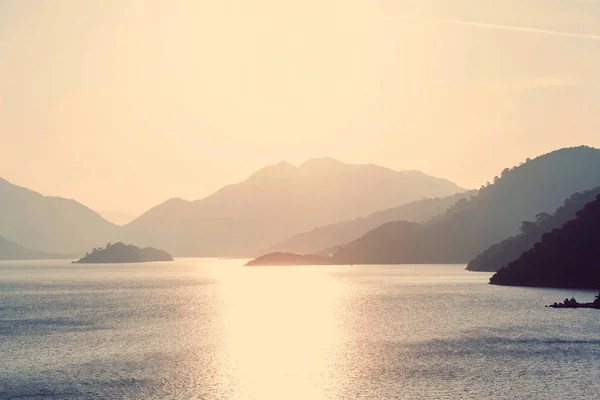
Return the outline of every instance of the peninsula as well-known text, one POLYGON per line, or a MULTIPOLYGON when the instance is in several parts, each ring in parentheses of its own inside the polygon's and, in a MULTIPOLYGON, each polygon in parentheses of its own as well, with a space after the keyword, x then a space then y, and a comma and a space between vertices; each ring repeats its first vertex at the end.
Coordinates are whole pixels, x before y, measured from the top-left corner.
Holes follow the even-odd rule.
POLYGON ((587 308, 600 309, 600 294, 596 295, 594 301, 589 303, 579 303, 573 298, 570 299, 566 298, 564 302, 558 303, 554 302, 552 305, 548 305, 545 307, 558 308, 587 308))
POLYGON ((330 258, 322 256, 307 254, 309 255, 301 255, 290 253, 275 252, 264 255, 252 260, 245 264, 247 266, 288 266, 311 265, 329 265, 334 264, 330 258))

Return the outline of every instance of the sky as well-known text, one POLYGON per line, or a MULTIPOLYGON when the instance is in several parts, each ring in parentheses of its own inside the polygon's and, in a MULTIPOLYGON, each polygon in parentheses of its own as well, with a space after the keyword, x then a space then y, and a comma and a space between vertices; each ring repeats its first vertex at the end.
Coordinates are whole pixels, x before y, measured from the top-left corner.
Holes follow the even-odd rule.
POLYGON ((350 163, 372 163, 400 170, 416 170, 449 179, 467 188, 477 188, 506 168, 554 149, 584 144, 600 148, 600 0, 307 0, 292 2, 273 0, 222 1, 168 0, 0 0, 0 177, 42 193, 73 198, 97 210, 137 215, 171 197, 199 199, 228 184, 240 181, 264 165, 286 161, 297 164, 311 158, 328 156, 350 163))

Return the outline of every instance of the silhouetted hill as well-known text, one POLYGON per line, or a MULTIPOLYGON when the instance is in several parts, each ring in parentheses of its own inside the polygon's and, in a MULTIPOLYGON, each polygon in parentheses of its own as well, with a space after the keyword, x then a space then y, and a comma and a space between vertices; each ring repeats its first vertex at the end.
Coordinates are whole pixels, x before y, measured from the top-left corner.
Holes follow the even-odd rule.
MULTIPOLYGON (((422 243, 426 242, 425 226, 421 224, 403 221, 396 221, 386 223, 347 245, 341 248, 333 257, 334 262, 341 264, 379 264, 418 263, 422 257, 422 243), (397 249, 401 253, 400 257, 393 249, 397 249), (396 248, 400 242, 403 248, 396 248), (407 260, 399 263, 398 259, 407 260)), ((426 255, 429 263, 440 263, 445 262, 437 253, 426 255)))
POLYGON ((387 222, 395 221, 424 222, 443 213, 460 199, 467 198, 477 193, 476 190, 439 198, 429 198, 418 200, 396 207, 376 212, 366 217, 362 217, 351 220, 316 228, 308 232, 304 232, 271 247, 263 252, 287 252, 303 254, 314 253, 346 244, 360 237, 369 231, 387 222))
POLYGON ((461 263, 466 262, 489 246, 517 233, 520 222, 544 210, 556 209, 570 194, 600 186, 600 150, 587 147, 578 147, 558 150, 536 158, 512 169, 505 169, 500 177, 496 177, 493 183, 481 188, 478 194, 469 200, 460 200, 443 215, 422 226, 400 222, 389 223, 340 249, 335 257, 337 263, 461 263))
POLYGON ((288 266, 311 265, 326 265, 331 264, 331 260, 329 258, 315 255, 301 255, 289 253, 274 252, 259 257, 244 264, 247 266, 288 266))
POLYGON ((316 227, 350 219, 426 197, 450 195, 464 190, 451 182, 413 171, 401 172, 373 165, 349 165, 330 159, 314 159, 306 162, 299 167, 284 163, 266 167, 253 174, 246 180, 237 184, 227 186, 207 198, 191 202, 179 199, 172 199, 152 209, 125 227, 127 240, 167 249, 175 254, 185 256, 242 256, 254 254, 259 250, 286 238, 316 227))
POLYGON ((153 248, 146 248, 140 249, 139 247, 131 245, 126 245, 120 242, 113 244, 108 244, 104 249, 100 248, 94 248, 93 251, 74 263, 138 263, 145 262, 168 261, 173 261, 172 256, 167 252, 153 248))
POLYGON ((543 286, 569 288, 579 288, 596 289, 600 288, 600 195, 595 200, 589 203, 577 213, 577 217, 561 227, 543 235, 541 241, 535 244, 533 248, 523 254, 518 259, 499 271, 489 280, 493 284, 528 286, 543 286))
POLYGON ((20 245, 10 241, 0 236, 0 260, 30 260, 53 259, 57 259, 74 258, 70 255, 47 253, 36 250, 28 249, 20 245))
POLYGON ((473 271, 485 271, 494 272, 506 266, 511 262, 517 259, 526 251, 533 247, 541 238, 543 234, 561 226, 565 223, 575 218, 577 212, 583 208, 586 204, 595 199, 600 192, 600 188, 594 189, 575 194, 571 196, 551 215, 542 212, 536 215, 536 221, 521 221, 521 232, 517 235, 504 240, 489 247, 480 254, 474 259, 469 262, 467 269, 473 271))
POLYGON ((71 253, 80 253, 85 249, 110 240, 117 233, 117 226, 104 219, 97 213, 75 201, 58 197, 46 197, 36 192, 12 184, 0 178, 0 235, 27 248, 34 248, 46 252, 71 253))

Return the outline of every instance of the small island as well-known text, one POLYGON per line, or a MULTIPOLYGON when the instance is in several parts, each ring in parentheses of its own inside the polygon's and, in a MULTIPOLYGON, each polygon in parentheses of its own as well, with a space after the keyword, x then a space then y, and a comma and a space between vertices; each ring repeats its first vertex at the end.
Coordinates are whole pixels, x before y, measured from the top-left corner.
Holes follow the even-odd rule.
POLYGON ((118 242, 114 244, 107 244, 105 248, 94 248, 93 251, 77 261, 73 261, 73 263, 87 264, 96 263, 139 263, 146 262, 173 261, 173 257, 165 251, 156 249, 151 247, 143 248, 118 242))
POLYGON ((276 253, 270 253, 259 257, 246 263, 245 266, 289 266, 312 265, 329 265, 333 264, 332 260, 327 257, 309 254, 307 255, 301 255, 289 253, 274 252, 276 253))
POLYGON ((545 306, 552 308, 585 308, 600 309, 600 294, 596 295, 594 301, 590 303, 579 303, 573 298, 570 299, 566 298, 564 302, 558 303, 555 302, 551 305, 545 306))

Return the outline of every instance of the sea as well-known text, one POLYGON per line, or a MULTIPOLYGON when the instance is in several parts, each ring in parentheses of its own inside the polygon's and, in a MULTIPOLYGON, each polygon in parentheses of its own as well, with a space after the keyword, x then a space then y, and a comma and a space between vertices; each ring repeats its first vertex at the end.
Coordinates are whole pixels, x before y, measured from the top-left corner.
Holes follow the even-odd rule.
MULTIPOLYGON (((572 290, 489 286, 490 273, 467 272, 464 265, 243 267, 245 260, 182 258, 170 263, 83 265, 62 261, 34 261, 0 262, 0 399, 470 399, 598 399, 600 395, 600 311, 589 309, 552 309, 544 306, 573 295, 572 290)), ((592 301, 595 292, 575 290, 577 301, 592 301)))

